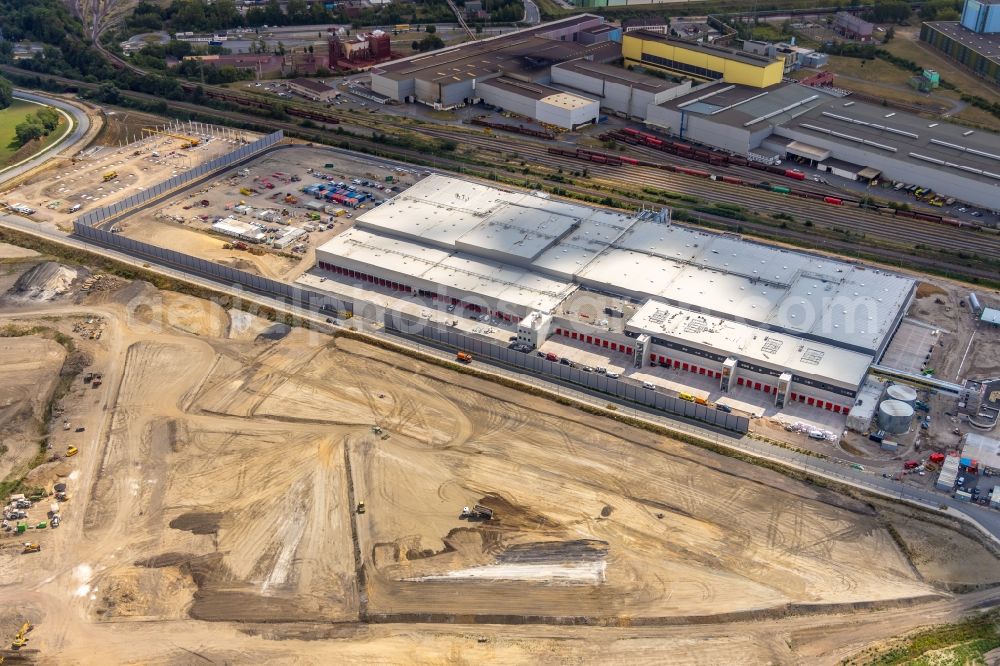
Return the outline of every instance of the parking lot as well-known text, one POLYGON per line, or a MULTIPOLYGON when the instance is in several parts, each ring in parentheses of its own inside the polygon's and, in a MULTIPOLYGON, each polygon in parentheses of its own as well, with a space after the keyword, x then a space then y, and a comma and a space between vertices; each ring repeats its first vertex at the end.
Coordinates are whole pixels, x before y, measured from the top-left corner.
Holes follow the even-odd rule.
POLYGON ((132 216, 117 226, 116 230, 131 238, 167 247, 276 279, 293 280, 314 265, 315 247, 351 226, 356 215, 382 203, 423 177, 422 170, 388 166, 318 148, 302 146, 271 153, 240 168, 226 172, 199 188, 186 191, 157 207, 132 216), (342 201, 333 199, 336 192, 348 192, 351 196, 339 195, 342 201))

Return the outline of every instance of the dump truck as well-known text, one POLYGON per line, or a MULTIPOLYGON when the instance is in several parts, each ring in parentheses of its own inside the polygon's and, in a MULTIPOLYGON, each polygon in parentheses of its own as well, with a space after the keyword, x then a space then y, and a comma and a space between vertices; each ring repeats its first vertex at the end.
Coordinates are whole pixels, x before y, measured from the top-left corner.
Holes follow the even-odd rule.
POLYGON ((471 363, 473 359, 472 355, 466 352, 458 352, 456 355, 456 360, 460 362, 467 363, 471 363))

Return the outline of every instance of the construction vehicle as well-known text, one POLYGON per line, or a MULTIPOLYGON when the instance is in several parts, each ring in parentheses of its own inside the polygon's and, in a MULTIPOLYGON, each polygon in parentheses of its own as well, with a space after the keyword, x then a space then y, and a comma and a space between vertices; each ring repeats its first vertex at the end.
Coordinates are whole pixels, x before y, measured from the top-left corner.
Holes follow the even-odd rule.
POLYGON ((375 434, 382 434, 383 431, 381 427, 375 424, 372 428, 372 432, 375 434))
POLYGON ((77 447, 73 446, 69 446, 67 449, 66 456, 69 457, 76 456, 79 451, 77 447))
POLYGON ((93 379, 94 374, 93 372, 89 372, 84 375, 83 379, 84 383, 90 384, 93 379))
POLYGON ((12 642, 11 647, 16 650, 27 644, 28 640, 26 635, 34 628, 29 622, 25 622, 15 636, 12 642))
POLYGON ((109 182, 119 177, 116 171, 111 171, 103 175, 103 182, 109 182))
POLYGON ((364 501, 359 501, 357 507, 357 514, 361 514, 365 513, 366 509, 364 501))
POLYGON ((94 373, 91 382, 92 388, 97 388, 102 385, 103 377, 101 373, 94 373))
POLYGON ((145 133, 156 134, 167 136, 181 140, 185 142, 181 147, 186 148, 197 147, 200 143, 200 139, 184 135, 169 132, 152 128, 144 128, 141 130, 145 133))
POLYGON ((248 188, 244 187, 239 190, 242 196, 248 196, 253 195, 254 191, 248 188))
POLYGON ((456 360, 463 363, 471 363, 473 359, 472 355, 466 352, 458 352, 456 355, 456 360))
POLYGON ((285 203, 293 205, 298 204, 299 200, 291 194, 286 194, 284 198, 285 203))
POLYGON ((470 509, 469 507, 463 507, 462 514, 462 518, 473 520, 492 520, 494 517, 493 509, 477 504, 470 509))
POLYGON ((41 547, 38 543, 30 542, 25 542, 23 547, 22 554, 36 553, 41 551, 41 547))

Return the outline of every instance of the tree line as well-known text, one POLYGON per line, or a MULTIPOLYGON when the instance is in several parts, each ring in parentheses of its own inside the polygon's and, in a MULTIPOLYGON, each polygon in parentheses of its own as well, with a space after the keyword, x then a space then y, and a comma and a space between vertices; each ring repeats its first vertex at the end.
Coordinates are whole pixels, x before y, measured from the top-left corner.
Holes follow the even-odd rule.
POLYGON ((60 123, 60 114, 50 107, 43 107, 33 114, 29 114, 23 121, 15 126, 15 133, 18 144, 22 146, 32 141, 48 135, 57 128, 60 123))
MULTIPOLYGON (((338 5, 302 0, 289 0, 285 3, 269 0, 266 4, 249 8, 245 15, 241 14, 233 0, 174 0, 165 6, 146 0, 141 0, 125 23, 127 33, 135 34, 139 32, 167 29, 177 32, 213 32, 242 27, 285 26, 322 24, 367 25, 385 25, 453 22, 455 18, 445 0, 428 0, 410 4, 394 2, 369 8, 347 15, 338 5)), ((522 0, 483 0, 482 6, 493 22, 516 22, 522 20, 524 12, 522 0)))

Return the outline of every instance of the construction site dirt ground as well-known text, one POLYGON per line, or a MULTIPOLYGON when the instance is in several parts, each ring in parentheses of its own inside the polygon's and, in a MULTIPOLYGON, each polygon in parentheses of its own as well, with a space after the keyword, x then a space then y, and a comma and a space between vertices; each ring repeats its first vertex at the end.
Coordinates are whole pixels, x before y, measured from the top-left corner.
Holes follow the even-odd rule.
POLYGON ((76 378, 61 407, 87 432, 59 434, 51 461, 33 471, 30 483, 50 490, 57 481, 69 484, 60 527, 0 539, 0 625, 13 633, 25 619, 36 625, 24 657, 43 662, 75 663, 213 661, 433 663, 460 658, 518 663, 566 657, 589 661, 649 661, 726 662, 736 649, 746 663, 834 663, 869 643, 929 622, 950 620, 969 608, 1000 597, 998 559, 981 544, 947 523, 928 525, 921 514, 883 507, 487 381, 351 339, 282 325, 136 282, 116 289, 70 289, 45 300, 4 301, 3 321, 43 325, 66 335, 105 381, 96 389, 76 378), (497 512, 492 521, 463 520, 460 511, 478 502, 497 512), (962 555, 903 545, 926 540, 961 550, 962 555), (983 588, 965 596, 945 591, 954 582, 983 588), (26 539, 40 543, 41 553, 20 554, 26 539), (604 625, 588 629, 554 626, 566 621, 604 625), (58 454, 75 440, 80 454, 68 459, 58 454), (99 319, 102 336, 78 324, 99 319))
MULTIPOLYGON (((22 203, 37 211, 29 218, 38 223, 54 226, 64 231, 70 230, 73 219, 90 210, 115 202, 142 191, 175 175, 235 149, 239 145, 235 141, 211 136, 202 132, 190 133, 200 142, 195 148, 181 148, 189 142, 179 130, 176 136, 146 133, 144 138, 123 146, 104 146, 95 144, 77 154, 73 159, 62 159, 51 169, 42 171, 3 194, 9 203, 22 203), (105 176, 114 173, 115 177, 105 181, 105 176), (77 204, 79 209, 69 212, 77 204)), ((252 141, 260 136, 253 133, 229 130, 236 136, 252 141)))

